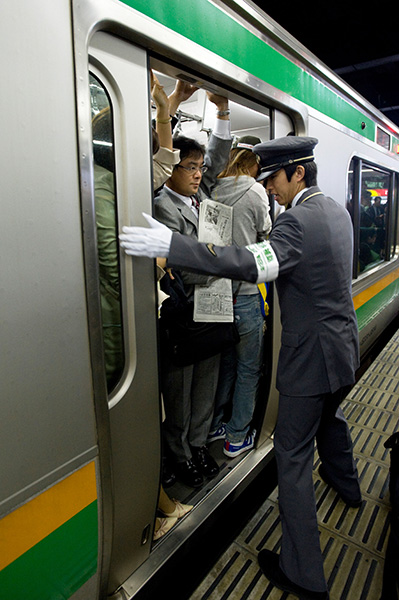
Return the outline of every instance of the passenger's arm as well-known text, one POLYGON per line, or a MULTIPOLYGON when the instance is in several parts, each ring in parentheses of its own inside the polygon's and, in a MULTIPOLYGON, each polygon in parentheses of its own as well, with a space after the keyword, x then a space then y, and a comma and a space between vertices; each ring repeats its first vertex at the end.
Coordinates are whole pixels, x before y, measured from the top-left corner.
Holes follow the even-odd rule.
POLYGON ((198 89, 198 88, 188 83, 187 83, 177 79, 174 91, 170 94, 168 98, 169 102, 169 106, 170 116, 174 116, 176 113, 181 103, 188 100, 198 89))
POLYGON ((178 80, 175 87, 174 91, 167 97, 162 85, 161 86, 155 74, 151 70, 151 93, 157 108, 156 119, 156 130, 158 135, 160 147, 158 151, 153 157, 153 168, 154 177, 153 181, 154 189, 159 188, 172 174, 174 166, 180 162, 180 150, 173 150, 173 143, 171 121, 177 110, 181 102, 190 98, 197 88, 191 85, 178 80))
POLYGON ((229 114, 222 114, 229 111, 229 106, 228 99, 222 96, 207 91, 208 98, 216 107, 217 111, 214 128, 213 128, 205 154, 204 161, 208 169, 203 175, 200 187, 204 194, 209 197, 219 174, 224 169, 227 164, 231 147, 232 140, 230 128, 230 119, 229 114))
POLYGON ((264 188, 260 183, 256 182, 251 189, 259 198, 259 201, 254 204, 254 217, 257 234, 257 241, 259 242, 267 239, 272 227, 272 223, 270 215, 270 208, 268 196, 264 188))
POLYGON ((156 130, 158 135, 160 147, 166 148, 172 151, 173 147, 172 132, 171 127, 170 104, 169 99, 165 92, 163 87, 158 80, 156 76, 151 69, 150 73, 151 77, 151 94, 156 106, 156 130))

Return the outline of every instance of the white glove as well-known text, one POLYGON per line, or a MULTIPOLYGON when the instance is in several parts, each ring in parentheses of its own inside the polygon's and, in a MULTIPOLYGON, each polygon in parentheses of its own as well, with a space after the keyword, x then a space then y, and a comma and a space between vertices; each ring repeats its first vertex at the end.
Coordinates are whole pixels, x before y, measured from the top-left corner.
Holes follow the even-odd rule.
POLYGON ((123 233, 119 235, 120 245, 124 248, 126 253, 130 255, 141 256, 145 256, 151 258, 163 257, 167 258, 169 255, 169 251, 173 232, 167 227, 144 212, 143 215, 151 227, 149 228, 135 226, 122 228, 123 233))

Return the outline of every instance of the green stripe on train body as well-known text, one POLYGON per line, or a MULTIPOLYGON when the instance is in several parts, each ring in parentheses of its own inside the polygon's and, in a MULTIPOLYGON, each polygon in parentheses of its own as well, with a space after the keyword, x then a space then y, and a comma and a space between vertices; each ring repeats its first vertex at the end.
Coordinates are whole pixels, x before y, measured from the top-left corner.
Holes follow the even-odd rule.
POLYGON ((97 571, 98 540, 98 529, 97 500, 88 506, 49 535, 5 568, 0 573, 0 597, 5 599, 20 600, 67 600, 97 571))
POLYGON ((267 83, 326 115, 360 135, 373 141, 375 140, 375 123, 362 113, 331 88, 274 49, 224 12, 206 0, 174 0, 151 2, 147 0, 120 0, 125 4, 131 7, 225 59, 267 83))

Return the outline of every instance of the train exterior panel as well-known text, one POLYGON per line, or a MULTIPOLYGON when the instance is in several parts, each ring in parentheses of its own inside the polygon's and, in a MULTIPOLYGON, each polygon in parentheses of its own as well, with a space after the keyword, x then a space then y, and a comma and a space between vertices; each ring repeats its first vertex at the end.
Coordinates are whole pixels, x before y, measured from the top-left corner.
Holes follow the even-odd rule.
POLYGON ((365 267, 355 258, 353 297, 358 319, 361 350, 364 355, 398 313, 399 295, 397 252, 398 210, 399 130, 249 1, 191 0, 71 0, 21 0, 1 7, 1 33, 4 91, 0 100, 3 117, 1 263, 0 303, 2 336, 1 389, 0 597, 5 600, 69 598, 84 600, 117 596, 121 585, 131 598, 212 512, 268 464, 278 396, 273 384, 279 345, 278 300, 270 293, 268 373, 271 381, 265 385, 258 447, 195 506, 189 526, 182 524, 158 546, 151 543, 158 498, 161 467, 161 414, 159 398, 156 287, 153 262, 120 256, 121 310, 123 321, 124 364, 117 387, 108 392, 105 371, 93 175, 91 118, 93 114, 90 76, 103 85, 113 110, 118 225, 143 222, 141 213, 152 211, 149 66, 174 79, 181 77, 201 87, 227 95, 235 107, 256 111, 270 138, 291 133, 314 136, 321 140, 316 150, 320 187, 342 204, 358 206, 352 211, 356 243, 361 244, 360 199, 362 188, 373 183, 367 169, 381 182, 386 210, 384 253, 365 267))

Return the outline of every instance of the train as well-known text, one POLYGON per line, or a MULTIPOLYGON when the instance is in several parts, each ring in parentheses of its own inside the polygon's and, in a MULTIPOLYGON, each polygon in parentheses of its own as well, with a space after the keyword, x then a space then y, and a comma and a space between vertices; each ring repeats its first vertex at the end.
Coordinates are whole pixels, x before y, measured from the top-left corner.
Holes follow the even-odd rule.
POLYGON ((316 159, 321 190, 348 208, 354 226, 353 299, 358 320, 361 353, 364 358, 399 313, 398 215, 399 129, 249 0, 19 0, 1 5, 2 86, 2 212, 0 244, 1 377, 0 596, 2 600, 71 598, 77 600, 137 598, 182 549, 189 553, 193 540, 220 511, 233 504, 255 479, 270 468, 273 456, 273 434, 278 404, 274 378, 280 341, 279 307, 272 284, 269 288, 265 362, 256 414, 257 443, 253 450, 229 462, 219 457, 220 475, 195 491, 180 486, 176 493, 195 508, 159 541, 152 541, 162 470, 162 421, 159 376, 159 344, 156 275, 154 260, 127 257, 121 250, 118 261, 123 364, 113 389, 107 385, 105 364, 93 174, 92 117, 107 105, 112 111, 116 195, 114 213, 117 230, 128 224, 145 224, 142 213, 153 210, 150 69, 168 90, 180 79, 199 88, 194 96, 179 107, 177 130, 206 141, 211 127, 206 90, 229 97, 232 137, 252 134, 264 140, 287 135, 305 135, 317 138, 316 159), (378 223, 364 221, 371 206, 378 214, 378 223))

